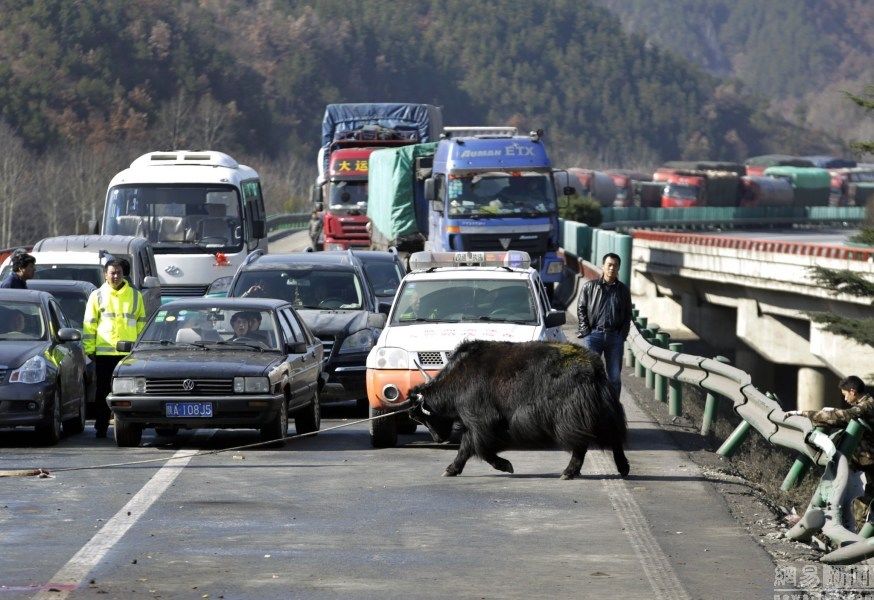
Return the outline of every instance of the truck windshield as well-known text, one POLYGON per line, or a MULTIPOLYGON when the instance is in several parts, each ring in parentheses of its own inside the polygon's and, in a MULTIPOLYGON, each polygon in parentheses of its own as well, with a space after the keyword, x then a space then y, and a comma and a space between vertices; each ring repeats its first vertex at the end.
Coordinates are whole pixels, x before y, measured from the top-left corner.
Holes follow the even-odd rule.
POLYGON ((693 186, 669 184, 665 188, 664 195, 670 198, 689 200, 696 200, 697 198, 698 188, 693 186))
POLYGON ((526 281, 489 280, 485 279, 409 281, 403 287, 396 301, 391 322, 392 326, 428 322, 503 322, 532 325, 537 323, 536 301, 526 281))
POLYGON ((340 214, 366 214, 368 194, 368 183, 366 179, 365 180, 345 181, 332 181, 330 184, 330 189, 328 210, 333 213, 340 214))
POLYGON ((311 268, 243 271, 230 295, 237 296, 274 298, 290 302, 298 309, 326 309, 361 310, 364 305, 364 289, 354 271, 338 270, 328 270, 318 271, 311 268))
POLYGON ((127 185, 114 187, 109 190, 104 218, 103 234, 130 235, 144 237, 151 242, 156 253, 199 252, 237 252, 243 249, 243 232, 239 193, 234 187, 208 184, 180 185, 155 184, 151 185, 127 185))
POLYGON ((449 215, 489 217, 546 215, 556 213, 555 192, 549 176, 541 173, 515 173, 490 172, 461 176, 451 176, 446 183, 449 215))

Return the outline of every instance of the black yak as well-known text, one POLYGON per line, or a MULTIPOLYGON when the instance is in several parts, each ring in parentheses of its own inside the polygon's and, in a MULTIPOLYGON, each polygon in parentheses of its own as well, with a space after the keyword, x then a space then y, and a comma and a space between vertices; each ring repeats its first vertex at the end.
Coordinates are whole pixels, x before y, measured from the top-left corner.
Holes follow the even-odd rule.
POLYGON ((630 468, 623 450, 627 429, 624 409, 609 384, 601 358, 583 347, 568 343, 467 341, 459 345, 446 366, 433 380, 415 387, 409 393, 410 417, 428 428, 437 441, 449 440, 454 424, 461 423, 462 435, 458 454, 444 471, 443 476, 455 476, 461 473, 468 459, 474 454, 500 471, 513 473, 512 464, 496 454, 510 447, 559 447, 571 452, 572 458, 560 477, 566 479, 578 478, 590 442, 611 450, 620 476, 626 477, 630 468))

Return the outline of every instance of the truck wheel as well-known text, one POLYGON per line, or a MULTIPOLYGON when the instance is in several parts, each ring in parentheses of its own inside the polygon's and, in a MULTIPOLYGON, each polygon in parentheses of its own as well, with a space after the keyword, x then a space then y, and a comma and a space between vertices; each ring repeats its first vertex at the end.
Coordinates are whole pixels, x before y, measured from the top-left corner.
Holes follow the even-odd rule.
POLYGON ((272 421, 260 429, 260 436, 263 441, 275 441, 269 446, 278 448, 284 446, 288 430, 288 422, 287 401, 284 399, 276 416, 272 421))
POLYGON ((115 415, 114 422, 114 434, 117 447, 136 447, 140 445, 143 431, 142 425, 125 422, 115 415))
POLYGON ((47 423, 37 426, 36 431, 37 436, 42 444, 48 446, 56 445, 60 439, 61 435, 61 426, 60 399, 57 392, 55 396, 49 400, 52 404, 51 409, 51 414, 47 423))
POLYGON ((306 406, 296 411, 294 415, 296 434, 302 434, 315 432, 320 429, 320 400, 318 390, 316 390, 313 397, 312 405, 306 406))
MULTIPOLYGON (((371 443, 374 448, 393 447, 397 446, 397 422, 396 418, 390 417, 370 421, 369 424, 371 443)), ((387 414, 394 411, 388 411, 371 408, 369 410, 369 414, 371 418, 387 414)))

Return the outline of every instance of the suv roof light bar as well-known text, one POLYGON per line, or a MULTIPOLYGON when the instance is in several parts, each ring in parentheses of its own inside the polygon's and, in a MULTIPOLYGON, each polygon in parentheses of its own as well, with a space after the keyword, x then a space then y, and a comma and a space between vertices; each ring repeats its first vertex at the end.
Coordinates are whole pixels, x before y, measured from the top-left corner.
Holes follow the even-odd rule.
POLYGON ((463 252, 437 252, 425 251, 413 253, 409 259, 409 265, 410 271, 425 271, 443 267, 476 267, 489 268, 500 267, 514 269, 529 269, 531 260, 527 252, 515 250, 509 251, 463 252))

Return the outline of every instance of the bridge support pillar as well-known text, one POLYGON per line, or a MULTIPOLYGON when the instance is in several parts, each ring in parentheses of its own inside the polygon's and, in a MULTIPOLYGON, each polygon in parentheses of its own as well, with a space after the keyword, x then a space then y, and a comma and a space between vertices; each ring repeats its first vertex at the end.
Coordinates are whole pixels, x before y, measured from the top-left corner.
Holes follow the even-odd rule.
POLYGON ((799 367, 797 379, 797 410, 819 410, 826 406, 827 385, 829 378, 823 369, 811 367, 799 367))

